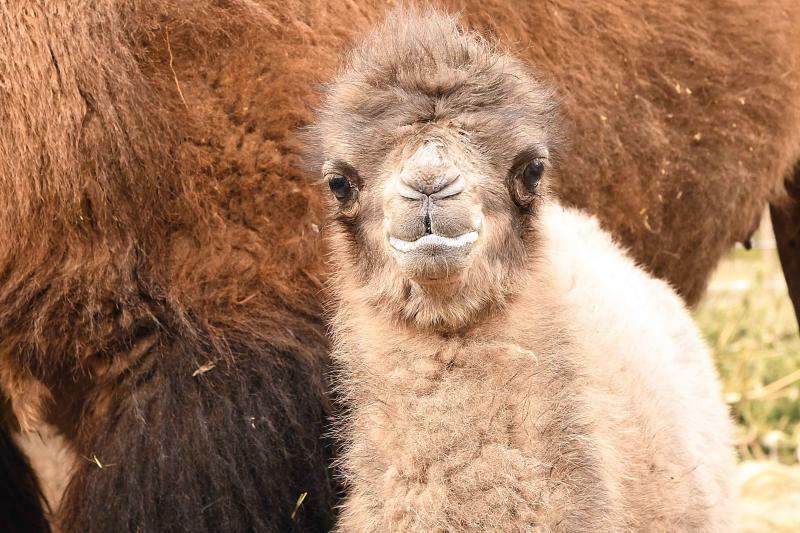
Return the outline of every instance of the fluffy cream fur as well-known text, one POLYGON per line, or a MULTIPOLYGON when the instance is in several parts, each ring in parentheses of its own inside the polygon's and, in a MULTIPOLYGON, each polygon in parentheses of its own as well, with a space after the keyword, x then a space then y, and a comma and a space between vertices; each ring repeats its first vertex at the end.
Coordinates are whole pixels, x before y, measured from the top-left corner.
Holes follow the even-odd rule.
MULTIPOLYGON (((65 490, 78 458, 67 439, 56 427, 45 423, 41 423, 31 430, 15 435, 16 444, 23 450, 37 475, 50 517, 58 511, 65 490)), ((57 525, 53 524, 54 529, 58 531, 57 525)), ((92 459, 84 458, 87 462, 92 459)))
POLYGON ((341 75, 329 85, 313 132, 330 194, 334 353, 345 413, 337 430, 345 442, 341 462, 349 489, 338 526, 340 531, 686 531, 727 532, 733 528, 733 459, 730 421, 708 353, 683 303, 670 287, 641 270, 591 217, 561 206, 549 193, 562 170, 558 105, 551 90, 531 68, 479 36, 461 29, 453 17, 432 10, 421 15, 398 10, 350 55, 341 75))
POLYGON ((468 335, 432 333, 401 322, 357 297, 362 292, 342 275, 334 327, 336 360, 343 366, 339 381, 351 409, 342 432, 348 443, 342 464, 352 489, 343 507, 339 531, 626 531, 731 531, 733 527, 733 459, 729 418, 707 350, 681 301, 667 285, 643 273, 590 217, 549 202, 542 210, 539 222, 540 254, 524 275, 524 288, 505 308, 474 327, 468 335))

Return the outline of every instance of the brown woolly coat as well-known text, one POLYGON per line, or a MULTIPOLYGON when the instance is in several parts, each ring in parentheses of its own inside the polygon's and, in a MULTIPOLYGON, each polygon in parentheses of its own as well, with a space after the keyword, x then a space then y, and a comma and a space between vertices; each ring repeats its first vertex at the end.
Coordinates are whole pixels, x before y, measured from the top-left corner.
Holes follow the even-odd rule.
MULTIPOLYGON (((327 350, 320 310, 321 255, 317 235, 321 222, 318 192, 302 176, 296 130, 309 122, 316 84, 332 75, 344 45, 379 21, 391 6, 382 2, 261 1, 57 1, 43 3, 7 2, 0 5, 0 384, 4 397, 4 432, 31 431, 43 423, 59 428, 76 458, 59 518, 66 530, 203 527, 285 529, 301 492, 309 492, 295 519, 325 527, 332 498, 319 442, 325 401, 321 374, 327 350)), ((564 200, 590 209, 656 274, 670 280, 690 302, 695 302, 721 253, 750 234, 766 202, 783 199, 782 182, 800 156, 799 93, 800 5, 792 0, 705 2, 618 1, 599 3, 545 2, 443 2, 446 9, 463 10, 466 23, 490 33, 560 86, 573 142, 565 166, 564 200)), ((3 436, 2 465, 20 465, 19 450, 3 436)), ((787 218, 785 243, 791 257, 792 218, 787 218)))

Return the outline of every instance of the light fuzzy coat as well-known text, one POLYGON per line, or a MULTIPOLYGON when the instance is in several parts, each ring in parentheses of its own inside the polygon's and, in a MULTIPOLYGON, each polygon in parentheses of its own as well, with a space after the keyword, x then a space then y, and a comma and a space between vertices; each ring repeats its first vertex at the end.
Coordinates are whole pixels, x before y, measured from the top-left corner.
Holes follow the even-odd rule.
POLYGON ((590 216, 550 203, 541 212, 539 254, 530 264, 523 290, 500 310, 467 331, 442 336, 405 325, 370 304, 369 286, 358 286, 345 275, 336 276, 337 307, 333 324, 340 385, 350 408, 339 430, 347 443, 342 463, 350 488, 338 527, 339 531, 729 531, 734 528, 731 425, 710 356, 684 305, 670 288, 638 268, 590 216))

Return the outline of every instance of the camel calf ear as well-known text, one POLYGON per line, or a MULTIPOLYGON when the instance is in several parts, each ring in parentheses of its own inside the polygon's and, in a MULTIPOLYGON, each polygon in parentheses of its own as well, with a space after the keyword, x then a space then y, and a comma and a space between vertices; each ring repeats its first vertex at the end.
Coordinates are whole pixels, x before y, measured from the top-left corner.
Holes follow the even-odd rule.
POLYGON ((800 325, 800 165, 795 170, 793 176, 786 181, 786 190, 789 196, 788 201, 770 205, 771 220, 781 263, 791 299, 800 325))

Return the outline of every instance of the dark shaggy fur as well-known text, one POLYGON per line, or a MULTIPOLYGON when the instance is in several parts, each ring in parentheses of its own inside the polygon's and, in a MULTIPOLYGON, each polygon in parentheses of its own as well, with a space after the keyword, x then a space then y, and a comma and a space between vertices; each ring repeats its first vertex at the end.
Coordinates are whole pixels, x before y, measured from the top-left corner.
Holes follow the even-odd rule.
POLYGON ((25 457, 17 448, 6 429, 0 426, 0 521, 5 532, 12 533, 43 532, 49 531, 48 524, 40 504, 41 496, 38 488, 36 479, 25 457))
MULTIPOLYGON (((160 523, 159 529, 206 526, 221 529, 326 527, 332 498, 319 439, 326 405, 322 376, 327 350, 320 310, 319 197, 299 172, 299 144, 294 130, 309 122, 315 84, 331 76, 346 43, 370 29, 390 9, 387 3, 253 0, 55 1, 44 3, 4 2, 0 8, 0 380, 17 418, 30 425, 41 420, 58 426, 79 454, 114 466, 102 469, 81 458, 58 519, 66 530, 123 529, 160 523), (300 492, 310 492, 293 522, 290 516, 300 492), (217 366, 194 377, 193 372, 210 361, 217 366)), ((443 2, 449 10, 463 9, 466 24, 490 33, 559 86, 574 143, 565 154, 563 197, 596 212, 646 266, 672 282, 690 302, 695 302, 720 255, 736 241, 747 238, 767 200, 787 200, 781 183, 800 156, 798 105, 800 6, 793 0, 756 0, 574 3, 558 2, 443 2)), ((30 476, 9 445, 2 449, 4 464, 20 465, 19 480, 30 476)))
MULTIPOLYGON (((330 525, 333 494, 322 437, 327 407, 322 376, 328 349, 321 317, 313 218, 316 201, 293 180, 291 140, 284 133, 295 121, 292 111, 280 109, 280 91, 262 91, 257 80, 279 75, 262 62, 251 29, 266 34, 279 26, 279 19, 248 2, 149 3, 72 2, 6 3, 0 10, 3 27, 0 37, 0 202, 0 374, 19 426, 26 430, 42 421, 59 427, 80 458, 55 520, 66 531, 249 531, 324 530, 330 525), (293 517, 300 494, 308 494, 293 517), (248 105, 247 93, 262 99, 248 105)), ((3 446, 4 462, 15 461, 13 448, 3 446)))

